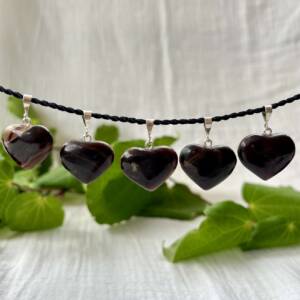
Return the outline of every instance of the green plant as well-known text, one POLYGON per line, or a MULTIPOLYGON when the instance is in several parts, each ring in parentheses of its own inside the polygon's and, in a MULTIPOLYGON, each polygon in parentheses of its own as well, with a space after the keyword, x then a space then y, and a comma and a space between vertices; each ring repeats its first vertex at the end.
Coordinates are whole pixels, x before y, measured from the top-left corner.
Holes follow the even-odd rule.
POLYGON ((212 253, 230 248, 239 247, 243 250, 247 250, 285 246, 300 243, 300 193, 290 187, 270 187, 262 185, 245 183, 243 187, 242 192, 244 198, 248 205, 247 207, 242 206, 231 201, 227 201, 221 202, 207 208, 204 213, 206 217, 199 227, 189 232, 170 246, 163 249, 163 252, 166 258, 173 262, 177 262, 186 259, 212 253))
MULTIPOLYGON (((31 170, 21 170, 10 158, 2 147, 0 147, 0 227, 7 227, 15 231, 28 231, 49 229, 63 225, 64 213, 63 205, 70 199, 79 199, 85 202, 93 218, 100 224, 114 224, 129 219, 133 216, 158 217, 173 218, 183 220, 189 220, 204 214, 204 220, 197 228, 189 232, 169 246, 163 248, 163 253, 168 260, 175 262, 216 252, 236 247, 246 250, 284 246, 300 243, 300 192, 296 191, 290 187, 271 187, 247 183, 243 185, 242 193, 247 205, 243 206, 231 201, 224 201, 210 206, 200 195, 192 193, 187 186, 173 181, 171 186, 164 184, 154 192, 147 192, 133 183, 124 176, 120 168, 120 158, 123 152, 130 147, 137 146, 144 147, 145 141, 140 139, 127 141, 119 141, 120 134, 117 127, 110 125, 103 125, 96 129, 95 138, 111 143, 115 153, 115 161, 106 172, 93 182, 88 185, 83 185, 60 165, 55 164, 52 154, 39 166, 31 170)), ((8 100, 8 110, 19 119, 22 117, 22 102, 11 97, 8 100)), ((154 145, 171 145, 176 142, 176 137, 164 136, 154 140, 154 145)), ((31 109, 31 114, 34 124, 41 123, 37 111, 31 109)), ((56 129, 51 127, 51 132, 55 138, 56 129)), ((55 147, 56 152, 60 147, 55 147)))
MULTIPOLYGON (((61 166, 55 166, 52 154, 39 166, 31 170, 21 170, 10 158, 1 146, 0 155, 0 224, 17 231, 42 230, 62 226, 64 214, 63 208, 64 200, 70 197, 70 192, 74 198, 80 197, 87 205, 89 210, 96 221, 101 224, 113 224, 126 220, 135 215, 140 215, 152 217, 163 217, 183 219, 191 219, 201 214, 208 203, 198 195, 193 193, 184 185, 175 182, 171 188, 165 184, 153 193, 146 192, 126 178, 120 170, 120 157, 127 148, 135 146, 144 146, 145 140, 119 141, 119 128, 111 125, 102 125, 96 129, 95 138, 112 144, 115 154, 115 160, 112 166, 99 178, 87 186, 82 184, 61 166)), ((22 102, 9 96, 8 103, 8 110, 16 117, 21 119, 23 115, 22 102)), ((154 145, 170 145, 177 141, 175 137, 163 136, 154 140, 154 145)), ((30 113, 34 124, 41 123, 38 112, 31 108, 30 113)), ((55 138, 56 129, 51 127, 51 131, 55 138)), ((55 147, 56 151, 60 148, 55 147)))

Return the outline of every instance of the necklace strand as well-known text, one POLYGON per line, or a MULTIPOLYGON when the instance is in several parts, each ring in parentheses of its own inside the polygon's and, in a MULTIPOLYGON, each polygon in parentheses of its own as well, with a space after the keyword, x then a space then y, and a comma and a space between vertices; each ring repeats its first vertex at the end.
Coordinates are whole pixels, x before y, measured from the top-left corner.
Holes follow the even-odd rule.
MULTIPOLYGON (((78 109, 51 102, 33 97, 31 101, 32 103, 47 107, 72 114, 83 116, 85 112, 81 109, 78 109)), ((146 119, 131 117, 111 115, 108 114, 92 113, 92 118, 100 119, 109 120, 113 122, 119 122, 135 124, 141 125, 146 123, 146 119)), ((237 118, 260 113, 264 113, 265 107, 263 106, 252 109, 248 109, 219 116, 212 117, 212 121, 216 122, 225 121, 231 119, 237 118)), ((155 119, 154 122, 155 125, 175 125, 196 124, 200 124, 204 123, 204 117, 198 117, 200 118, 178 119, 155 119)), ((300 93, 286 99, 281 100, 272 104, 272 110, 294 102, 300 99, 300 93)), ((24 98, 20 92, 7 88, 0 86, 0 92, 14 97, 20 99, 24 98)))

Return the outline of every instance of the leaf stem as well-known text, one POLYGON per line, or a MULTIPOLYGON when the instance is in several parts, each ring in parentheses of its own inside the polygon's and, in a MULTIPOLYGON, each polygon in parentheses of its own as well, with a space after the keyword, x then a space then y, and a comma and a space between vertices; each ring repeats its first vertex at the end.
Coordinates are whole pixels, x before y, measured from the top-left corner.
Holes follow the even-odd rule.
POLYGON ((22 192, 37 192, 43 195, 46 195, 53 194, 57 196, 62 196, 64 195, 64 191, 60 189, 52 189, 38 188, 34 188, 27 186, 19 184, 15 182, 12 182, 12 185, 18 189, 22 192))

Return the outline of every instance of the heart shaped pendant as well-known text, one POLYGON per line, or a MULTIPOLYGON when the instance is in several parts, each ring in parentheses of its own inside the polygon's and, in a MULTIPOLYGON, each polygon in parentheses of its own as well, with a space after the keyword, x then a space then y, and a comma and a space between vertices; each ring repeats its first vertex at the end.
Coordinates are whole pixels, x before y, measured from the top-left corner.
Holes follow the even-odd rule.
POLYGON ((5 148, 8 153, 17 164, 21 167, 27 169, 33 168, 36 165, 44 160, 52 150, 53 140, 51 135, 47 128, 42 126, 38 125, 33 126, 29 124, 20 124, 16 125, 11 125, 6 128, 3 133, 2 137, 2 141, 5 148))
POLYGON ((238 154, 239 158, 243 165, 251 171, 262 179, 267 180, 274 176, 284 169, 291 161, 295 154, 295 145, 293 141, 289 136, 281 134, 274 135, 272 134, 265 134, 263 135, 250 135, 244 138, 241 142, 238 149, 238 154))
POLYGON ((148 148, 131 148, 124 153, 121 158, 121 167, 125 175, 140 186, 149 191, 153 191, 159 187, 174 171, 176 168, 178 160, 176 152, 172 149, 168 147, 164 146, 148 148))
POLYGON ((229 147, 221 146, 208 147, 195 144, 191 144, 184 147, 180 154, 180 163, 183 170, 195 183, 205 190, 210 189, 218 184, 227 178, 232 172, 235 166, 237 161, 236 157, 234 153, 229 147))
POLYGON ((88 183, 94 180, 104 172, 112 163, 114 159, 114 154, 112 149, 107 143, 95 141, 96 142, 86 141, 70 141, 63 146, 60 152, 61 161, 64 167, 73 175, 77 178, 84 183, 88 183))

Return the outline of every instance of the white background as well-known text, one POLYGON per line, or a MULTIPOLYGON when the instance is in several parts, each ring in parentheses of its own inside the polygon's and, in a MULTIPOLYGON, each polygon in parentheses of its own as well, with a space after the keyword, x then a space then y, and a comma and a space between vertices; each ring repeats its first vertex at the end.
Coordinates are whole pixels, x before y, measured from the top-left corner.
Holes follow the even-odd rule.
MULTIPOLYGON (((40 98, 97 112, 146 118, 196 117, 206 115, 218 115, 272 103, 300 92, 299 42, 300 36, 300 6, 297 0, 276 1, 266 0, 239 1, 227 0, 196 1, 136 0, 34 1, 0 0, 0 84, 40 98)), ((84 207, 74 205, 67 208, 65 227, 50 232, 19 235, 11 239, 0 240, 0 298, 5 300, 22 299, 274 299, 300 299, 300 262, 299 247, 242 253, 236 250, 175 265, 166 262, 161 253, 161 244, 164 239, 169 243, 198 224, 199 220, 188 222, 140 218, 112 228, 96 225, 84 207)), ((226 144, 235 149, 246 134, 263 132, 263 120, 261 114, 214 124, 211 135, 215 144, 226 144)), ((240 200, 240 188, 243 181, 259 181, 239 163, 231 177, 211 191, 204 193, 187 179, 178 167, 174 177, 189 184, 191 188, 212 201, 227 199, 240 200)), ((72 138, 80 138, 84 129, 80 117, 37 106, 43 117, 44 125, 59 127, 58 145, 72 138)), ((300 137, 298 126, 300 104, 295 103, 274 111, 270 123, 274 131, 290 134, 299 147, 300 137)), ((196 125, 154 127, 153 135, 179 134, 181 138, 175 147, 178 151, 187 143, 202 142, 204 138, 203 126, 196 125)), ((299 152, 289 167, 268 183, 299 186, 300 159, 299 152)), ((137 125, 120 124, 122 138, 146 138, 146 129, 137 125)), ((15 121, 5 110, 6 95, 1 95, 0 125, 3 127, 15 121)), ((104 122, 92 120, 93 129, 104 122)))

